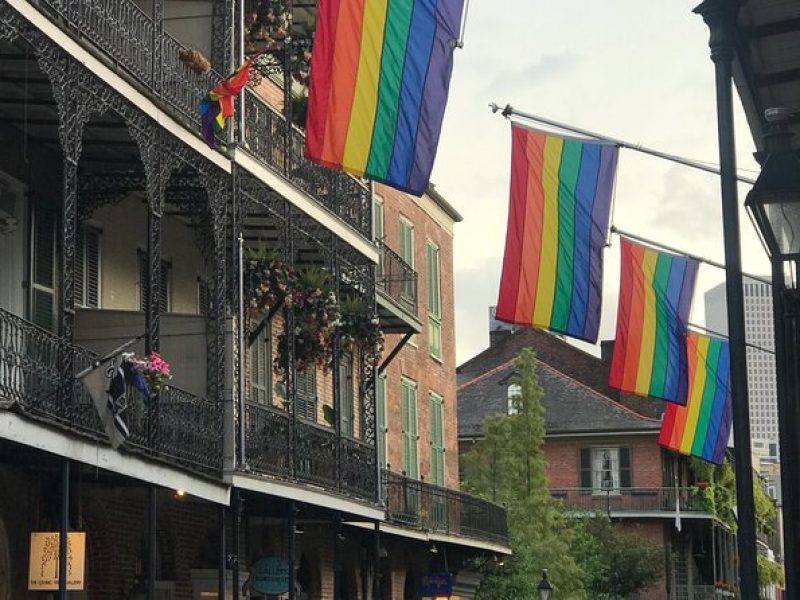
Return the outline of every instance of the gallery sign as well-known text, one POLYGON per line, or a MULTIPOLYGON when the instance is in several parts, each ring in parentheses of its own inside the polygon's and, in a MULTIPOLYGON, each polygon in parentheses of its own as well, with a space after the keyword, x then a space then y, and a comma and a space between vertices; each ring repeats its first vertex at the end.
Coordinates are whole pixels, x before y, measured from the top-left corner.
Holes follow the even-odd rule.
POLYGON ((287 560, 279 557, 267 557, 256 562, 253 566, 251 580, 251 589, 259 593, 267 595, 278 595, 288 593, 289 589, 289 565, 287 560))
POLYGON ((447 572, 435 573, 422 574, 419 589, 420 595, 424 597, 449 597, 452 593, 452 577, 450 573, 447 572))
MULTIPOLYGON (((31 532, 28 589, 32 591, 53 591, 59 589, 59 546, 60 536, 59 532, 31 532)), ((85 560, 85 552, 86 536, 85 532, 69 532, 67 539, 67 590, 80 591, 84 589, 85 560)))

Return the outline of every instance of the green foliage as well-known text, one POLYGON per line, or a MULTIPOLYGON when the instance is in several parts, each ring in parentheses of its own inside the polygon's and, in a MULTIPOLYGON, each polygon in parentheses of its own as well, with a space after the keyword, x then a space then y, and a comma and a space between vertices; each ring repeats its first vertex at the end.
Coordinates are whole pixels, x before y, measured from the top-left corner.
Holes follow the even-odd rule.
POLYGON ((534 352, 526 349, 518 357, 516 382, 521 388, 520 395, 514 399, 518 410, 516 415, 488 418, 484 424, 484 438, 463 458, 465 489, 489 499, 507 505, 510 541, 513 553, 500 568, 492 563, 483 566, 484 579, 477 596, 480 600, 533 600, 538 598, 537 586, 544 568, 549 569, 551 582, 559 599, 585 599, 582 587, 582 572, 569 552, 573 524, 562 516, 557 502, 548 494, 543 448, 544 426, 541 402, 543 392, 536 380, 534 352))
POLYGON ((573 538, 572 552, 578 562, 583 569, 586 589, 590 598, 608 600, 623 600, 634 592, 651 586, 656 583, 662 574, 663 548, 640 537, 622 530, 621 526, 613 524, 605 515, 582 519, 573 538))
POLYGON ((784 573, 782 567, 778 564, 769 560, 765 556, 757 555, 758 582, 759 586, 768 586, 773 584, 784 585, 784 573))
POLYGON ((693 458, 690 461, 690 467, 697 479, 707 481, 708 485, 703 489, 695 488, 695 493, 706 499, 709 509, 730 531, 736 531, 736 522, 734 517, 733 508, 736 504, 735 481, 735 474, 730 462, 726 457, 722 465, 718 467, 710 463, 693 458))

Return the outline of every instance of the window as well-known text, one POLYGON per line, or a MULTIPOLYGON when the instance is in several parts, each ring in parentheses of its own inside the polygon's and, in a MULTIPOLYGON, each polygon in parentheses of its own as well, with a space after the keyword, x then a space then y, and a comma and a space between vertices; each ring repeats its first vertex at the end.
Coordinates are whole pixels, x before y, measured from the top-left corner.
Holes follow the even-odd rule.
POLYGON ((31 264, 31 284, 30 318, 36 325, 52 331, 56 329, 56 304, 55 297, 57 256, 56 225, 56 216, 52 206, 40 202, 35 205, 32 225, 33 249, 31 264))
POLYGON ((376 384, 377 426, 377 443, 379 464, 381 468, 388 468, 387 435, 388 431, 387 424, 386 387, 387 383, 386 379, 386 375, 383 373, 378 376, 376 384))
MULTIPOLYGON (((414 268, 414 228, 412 224, 405 219, 401 218, 399 223, 400 231, 400 256, 410 267, 414 268)), ((404 278, 402 282, 401 296, 410 301, 414 301, 416 292, 414 288, 414 281, 409 278, 404 278)))
POLYGON ((417 410, 417 391, 415 383, 404 378, 401 382, 402 414, 402 469, 408 478, 419 479, 418 457, 417 410))
POLYGON ((426 243, 426 262, 428 309, 428 333, 429 351, 432 356, 438 359, 442 359, 441 332, 441 292, 440 269, 440 249, 428 239, 426 243))
MULTIPOLYGON (((159 310, 162 314, 171 311, 171 265, 168 261, 162 260, 161 263, 160 286, 159 310)), ((147 271, 147 253, 142 250, 138 251, 139 275, 140 310, 146 310, 146 300, 149 292, 148 289, 149 285, 147 271)))
POLYGON ((443 398, 436 394, 430 392, 429 399, 429 417, 430 421, 429 425, 430 465, 430 482, 435 485, 444 486, 445 480, 444 461, 445 455, 443 426, 444 412, 443 398))
POLYGON ((521 387, 517 384, 510 384, 507 389, 507 409, 508 415, 514 415, 519 413, 519 396, 521 396, 521 387))
POLYGON ((77 241, 75 251, 75 280, 74 285, 76 306, 91 308, 100 308, 100 232, 96 228, 85 226, 78 231, 77 241))
POLYGON ((351 354, 347 353, 342 353, 339 366, 339 375, 340 429, 341 434, 351 437, 355 436, 354 423, 354 405, 353 382, 353 359, 351 354))
POLYGON ((297 417, 316 422, 317 412, 316 368, 310 367, 303 371, 297 371, 295 378, 296 412, 297 417))
POLYGON ((619 494, 621 488, 631 488, 631 465, 629 448, 582 448, 580 452, 580 487, 589 490, 595 494, 604 494, 608 493, 619 494))
POLYGON ((250 348, 249 360, 250 376, 250 401, 262 404, 271 404, 271 376, 272 370, 271 341, 271 326, 268 322, 258 333, 250 348))

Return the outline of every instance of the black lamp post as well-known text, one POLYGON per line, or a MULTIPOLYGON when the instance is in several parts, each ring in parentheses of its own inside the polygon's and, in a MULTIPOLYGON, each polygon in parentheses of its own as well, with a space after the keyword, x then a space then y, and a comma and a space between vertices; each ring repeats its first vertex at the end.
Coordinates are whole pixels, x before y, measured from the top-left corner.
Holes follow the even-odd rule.
POLYGON ((549 581, 548 577, 548 573, 546 569, 542 573, 542 578, 537 587, 539 594, 540 600, 550 600, 552 593, 553 588, 549 581))
POLYGON ((772 265, 774 334, 781 465, 781 483, 784 526, 784 554, 787 600, 800 600, 800 506, 800 473, 798 469, 800 446, 797 433, 800 422, 800 290, 797 279, 800 260, 800 159, 791 149, 791 134, 786 128, 787 110, 769 109, 765 115, 771 130, 766 136, 767 156, 758 179, 747 197, 745 205, 752 213, 769 252, 772 265))

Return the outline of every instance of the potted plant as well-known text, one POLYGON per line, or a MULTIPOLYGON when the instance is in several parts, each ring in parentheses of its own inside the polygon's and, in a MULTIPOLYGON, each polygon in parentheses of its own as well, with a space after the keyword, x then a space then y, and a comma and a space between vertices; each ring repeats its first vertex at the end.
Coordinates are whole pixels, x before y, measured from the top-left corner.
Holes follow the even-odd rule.
POLYGON ((369 311, 366 302, 357 298, 349 297, 343 299, 341 303, 341 323, 338 330, 341 337, 342 347, 352 352, 361 351, 367 363, 373 366, 377 366, 384 351, 385 337, 379 325, 379 320, 377 316, 369 311))
POLYGON ((264 246, 245 249, 243 257, 243 266, 245 274, 245 293, 248 300, 248 312, 251 317, 258 317, 266 313, 275 306, 281 304, 292 292, 296 278, 296 274, 284 264, 278 251, 264 246))

